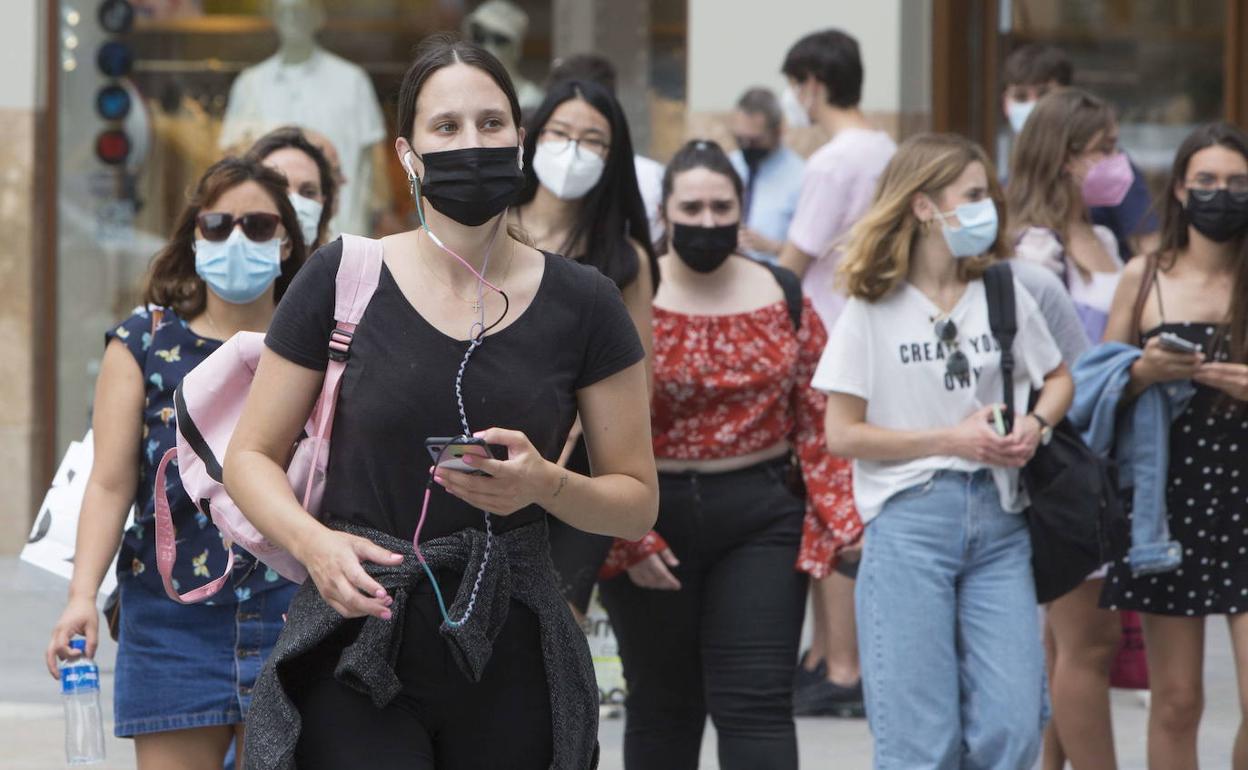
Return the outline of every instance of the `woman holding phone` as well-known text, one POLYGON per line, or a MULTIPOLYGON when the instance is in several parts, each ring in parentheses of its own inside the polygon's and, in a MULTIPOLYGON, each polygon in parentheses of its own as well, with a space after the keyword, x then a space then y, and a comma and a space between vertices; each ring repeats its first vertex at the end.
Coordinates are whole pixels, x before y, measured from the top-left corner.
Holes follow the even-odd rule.
POLYGON ((1008 253, 1003 196, 988 158, 981 147, 960 136, 925 134, 905 141, 884 171, 871 208, 855 227, 840 271, 850 299, 834 327, 812 384, 828 393, 826 436, 831 453, 853 458, 853 494, 865 525, 864 548, 855 592, 867 714, 875 742, 875 768, 1031 767, 1040 749, 1044 672, 1028 531, 1022 513, 1027 501, 1017 471, 1031 459, 1048 425, 1058 424, 1072 401, 1073 384, 1034 298, 1015 280, 1017 332, 1013 347, 1015 404, 1026 405, 1033 388, 1039 392, 1031 411, 1002 416, 999 401, 1004 388, 1000 348, 992 334, 983 276, 992 261, 1008 253))
POLYGON ((596 269, 532 247, 506 227, 507 210, 522 186, 520 104, 503 64, 482 48, 443 35, 424 40, 400 88, 395 158, 407 174, 422 227, 360 245, 380 260, 377 288, 358 327, 352 330, 319 522, 300 506, 282 467, 320 392, 334 333, 335 277, 347 247, 339 240, 317 251, 277 311, 248 401, 225 458, 225 488, 259 530, 301 561, 311 575, 293 601, 284 633, 257 687, 247 742, 250 767, 344 768, 366 763, 373 768, 495 767, 581 770, 596 757, 598 694, 584 636, 567 610, 550 567, 546 515, 596 534, 640 538, 654 522, 657 500, 642 346, 616 285, 596 269), (504 448, 506 459, 462 458, 478 475, 430 463, 429 438, 458 437, 504 448), (555 463, 578 412, 596 476, 577 475, 555 463))

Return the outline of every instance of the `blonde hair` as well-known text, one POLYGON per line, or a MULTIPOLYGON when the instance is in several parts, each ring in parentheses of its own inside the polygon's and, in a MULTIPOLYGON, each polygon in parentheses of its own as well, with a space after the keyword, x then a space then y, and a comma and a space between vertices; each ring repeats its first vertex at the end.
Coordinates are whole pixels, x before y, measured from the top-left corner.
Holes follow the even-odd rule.
POLYGON ((1087 149, 1091 141, 1099 132, 1108 131, 1114 124, 1114 112, 1106 102, 1081 89, 1067 88, 1052 92, 1039 101, 1017 139, 1012 154, 1007 199, 1009 212, 1018 232, 1032 226, 1050 229, 1066 243, 1071 212, 1082 209, 1086 220, 1086 208, 1066 169, 1069 159, 1087 149))
MULTIPOLYGON (((903 142, 881 175, 872 205, 851 231, 844 258, 837 274, 848 295, 873 302, 892 292, 906 277, 909 272, 911 252, 925 225, 913 214, 912 203, 917 194, 926 194, 935 201, 943 190, 956 181, 972 162, 982 163, 987 177, 989 194, 998 211, 999 221, 997 239, 985 255, 957 260, 959 278, 968 281, 981 277, 993 260, 1008 256, 1004 199, 991 162, 980 146, 963 137, 949 134, 919 134, 903 142)), ((940 226, 938 218, 929 225, 940 226)))

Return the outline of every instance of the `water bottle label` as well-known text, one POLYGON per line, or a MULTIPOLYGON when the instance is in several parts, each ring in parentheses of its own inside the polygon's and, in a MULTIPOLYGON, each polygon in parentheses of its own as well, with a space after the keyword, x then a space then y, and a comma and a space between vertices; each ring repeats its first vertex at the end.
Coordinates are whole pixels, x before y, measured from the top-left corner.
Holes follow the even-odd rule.
POLYGON ((76 666, 67 666, 61 670, 62 694, 74 694, 94 692, 98 692, 100 687, 98 669, 95 665, 87 666, 80 665, 76 666))

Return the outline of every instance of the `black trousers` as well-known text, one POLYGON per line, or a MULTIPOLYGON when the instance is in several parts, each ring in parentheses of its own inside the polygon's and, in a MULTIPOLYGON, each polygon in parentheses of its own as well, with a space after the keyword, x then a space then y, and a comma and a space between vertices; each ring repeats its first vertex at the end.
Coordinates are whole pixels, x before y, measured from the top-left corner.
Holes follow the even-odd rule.
POLYGON ((656 527, 681 563, 672 571, 683 586, 679 591, 648 590, 634 585, 626 574, 601 584, 601 594, 616 633, 628 686, 625 761, 627 770, 696 770, 706 717, 709 713, 718 734, 719 766, 725 770, 787 770, 798 765, 796 735, 792 712, 792 683, 805 607, 806 577, 795 570, 805 505, 783 483, 787 459, 725 474, 660 474, 660 515, 656 527))
MULTIPOLYGON (((332 678, 339 651, 357 635, 362 620, 344 624, 340 633, 294 665, 295 703, 303 719, 295 762, 300 770, 347 770, 366 767, 375 770, 492 770, 499 768, 548 770, 553 754, 550 700, 536 614, 513 599, 481 681, 473 684, 458 668, 438 630, 442 618, 427 583, 420 584, 423 591, 409 596, 396 670, 403 689, 387 707, 378 710, 369 698, 332 678)), ((458 586, 459 575, 438 575, 447 596, 453 596, 458 586)))

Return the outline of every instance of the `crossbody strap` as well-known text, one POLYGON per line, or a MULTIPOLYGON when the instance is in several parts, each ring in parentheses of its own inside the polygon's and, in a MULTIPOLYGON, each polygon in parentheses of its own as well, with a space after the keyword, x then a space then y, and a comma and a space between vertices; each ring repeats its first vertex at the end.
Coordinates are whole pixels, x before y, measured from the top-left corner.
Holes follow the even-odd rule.
POLYGON ((1012 269, 1008 263, 1002 262, 990 266, 983 276, 988 307, 989 323, 992 334, 997 340, 1001 349, 1000 364, 1002 373, 1003 397, 1006 408, 1006 424, 1011 427, 1015 412, 1013 378, 1015 363, 1013 352, 1013 344, 1017 331, 1016 307, 1012 269))

